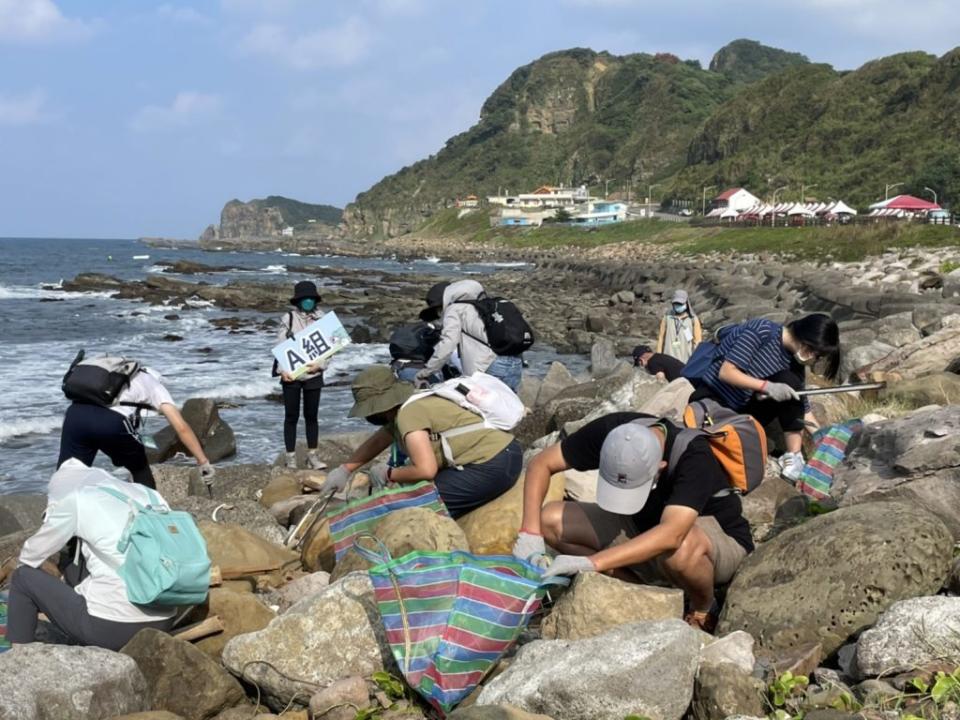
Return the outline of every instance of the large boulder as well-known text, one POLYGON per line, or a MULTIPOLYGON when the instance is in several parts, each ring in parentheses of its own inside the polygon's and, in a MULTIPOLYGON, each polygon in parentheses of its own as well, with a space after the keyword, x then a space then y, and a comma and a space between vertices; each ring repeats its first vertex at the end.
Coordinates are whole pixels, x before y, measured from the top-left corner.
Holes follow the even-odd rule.
POLYGON ((0 537, 22 531, 33 531, 40 526, 47 503, 47 496, 43 494, 0 494, 0 537))
POLYGON ((950 372, 939 372, 920 377, 890 383, 887 388, 881 390, 880 395, 881 400, 893 400, 898 401, 908 406, 917 407, 932 405, 949 405, 960 404, 960 375, 950 372))
POLYGON ((154 629, 144 629, 137 633, 121 651, 135 661, 147 682, 147 706, 153 709, 166 710, 180 715, 187 720, 206 720, 215 716, 221 711, 244 702, 245 694, 239 683, 216 662, 191 644, 154 629))
MULTIPOLYGON (((438 514, 426 508, 406 508, 389 513, 376 524, 372 533, 384 546, 393 558, 399 558, 415 550, 444 552, 457 550, 466 551, 470 550, 466 535, 457 522, 447 516, 438 514)), ((331 576, 333 582, 353 572, 367 570, 371 563, 351 548, 338 561, 331 576)))
POLYGON ((248 682, 255 682, 264 694, 265 700, 275 709, 283 708, 295 698, 304 706, 313 692, 325 688, 341 678, 356 675, 364 677, 394 666, 369 577, 366 573, 354 573, 329 586, 326 590, 295 605, 260 631, 235 637, 228 642, 222 653, 223 664, 232 672, 248 682))
POLYGON ((261 630, 271 622, 276 614, 252 593, 246 592, 235 592, 225 588, 212 588, 208 595, 207 602, 193 610, 189 618, 191 622, 199 622, 212 615, 218 616, 224 627, 223 631, 193 642, 195 646, 209 656, 219 660, 224 647, 233 637, 261 630))
POLYGON ((874 340, 864 345, 854 347, 842 346, 841 351, 841 361, 839 371, 839 379, 844 382, 856 376, 861 369, 868 367, 893 353, 897 349, 892 345, 878 340, 874 340))
POLYGON ((219 566, 222 571, 236 570, 248 572, 253 575, 269 572, 299 560, 297 555, 281 546, 267 541, 255 534, 237 525, 207 521, 200 521, 198 526, 206 542, 209 556, 213 565, 219 566))
POLYGON ((856 447, 836 470, 831 493, 843 507, 878 500, 894 499, 902 500, 921 506, 940 517, 950 528, 955 538, 960 538, 960 446, 955 442, 960 428, 960 407, 922 410, 894 419, 867 425, 856 447))
MULTIPOLYGON (((216 401, 208 398, 191 398, 186 401, 181 410, 184 419, 198 438, 209 460, 213 462, 232 456, 236 453, 236 439, 232 429, 219 415, 216 401)), ((147 449, 148 460, 152 464, 161 463, 179 453, 187 451, 171 426, 167 425, 153 435, 157 450, 147 449)))
POLYGON ((157 491, 169 504, 189 496, 192 482, 200 482, 199 469, 196 465, 161 464, 163 465, 152 465, 151 470, 156 486, 157 491))
POLYGON ((766 709, 766 684, 731 663, 701 663, 697 675, 691 711, 693 720, 724 720, 732 716, 744 716, 763 717, 766 709))
POLYGON ((910 671, 949 658, 960 658, 960 597, 931 596, 913 598, 896 603, 887 610, 874 627, 865 631, 858 640, 856 658, 858 668, 865 676, 876 676, 910 671))
POLYGON ((189 496, 170 503, 173 509, 189 512, 198 521, 212 521, 216 514, 216 522, 227 522, 241 527, 273 544, 282 545, 286 534, 267 508, 252 500, 235 500, 225 503, 198 496, 189 496))
POLYGON ((595 341, 591 350, 591 361, 590 370, 593 377, 598 378, 608 375, 614 371, 620 362, 617 357, 615 344, 610 340, 599 336, 595 341))
POLYGON ((621 720, 632 714, 663 720, 680 720, 690 703, 702 643, 701 634, 680 620, 663 620, 622 625, 604 634, 583 640, 541 640, 523 646, 509 667, 486 686, 477 699, 477 706, 511 704, 523 710, 566 720, 621 720))
POLYGON ((330 573, 323 571, 316 571, 298 578, 286 584, 277 590, 276 594, 278 607, 281 613, 303 600, 324 590, 331 583, 330 573))
POLYGON ((221 501, 244 500, 258 500, 260 493, 276 474, 294 474, 282 468, 259 464, 232 464, 217 469, 217 473, 209 486, 201 480, 198 473, 191 474, 189 490, 189 494, 221 501))
POLYGON ((843 508, 786 531, 762 545, 742 563, 729 589, 718 629, 721 634, 745 629, 764 647, 780 651, 806 643, 822 643, 824 654, 831 654, 856 633, 875 622, 880 613, 896 601, 938 591, 949 571, 953 539, 947 527, 933 514, 907 503, 883 502, 843 508))
POLYGON ((476 705, 455 710, 448 716, 449 720, 553 720, 546 715, 529 713, 510 705, 487 705, 479 706, 476 705))
MULTIPOLYGON (((523 489, 525 476, 521 476, 510 490, 492 501, 459 518, 457 522, 464 531, 472 552, 479 554, 510 554, 522 523, 523 501, 523 489)), ((551 479, 545 502, 561 500, 564 494, 564 474, 556 474, 551 479)))
POLYGON ((546 404, 552 400, 561 392, 567 388, 577 384, 574 377, 563 363, 559 362, 553 362, 547 372, 543 379, 534 406, 541 406, 546 404))
POLYGON ((99 648, 41 644, 36 643, 17 647, 0 655, 0 717, 12 720, 98 720, 149 709, 146 693, 147 683, 134 660, 124 655, 99 648))
POLYGON ((677 589, 669 589, 628 583, 599 573, 585 573, 577 575, 570 589, 563 594, 542 624, 542 635, 544 639, 578 640, 599 635, 619 625, 642 621, 681 618, 683 610, 683 592, 677 589))
POLYGON ((877 376, 888 376, 896 378, 916 378, 947 370, 960 355, 960 315, 954 314, 943 319, 943 327, 919 341, 897 349, 884 357, 873 362, 858 372, 859 376, 865 379, 877 376))

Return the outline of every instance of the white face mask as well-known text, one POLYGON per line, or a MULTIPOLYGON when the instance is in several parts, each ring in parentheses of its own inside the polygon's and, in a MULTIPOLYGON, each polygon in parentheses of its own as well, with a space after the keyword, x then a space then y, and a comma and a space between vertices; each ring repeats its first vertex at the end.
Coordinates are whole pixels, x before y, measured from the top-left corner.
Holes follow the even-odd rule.
POLYGON ((794 353, 794 357, 798 363, 805 366, 809 366, 815 363, 817 358, 815 354, 805 355, 802 350, 800 350, 794 353))

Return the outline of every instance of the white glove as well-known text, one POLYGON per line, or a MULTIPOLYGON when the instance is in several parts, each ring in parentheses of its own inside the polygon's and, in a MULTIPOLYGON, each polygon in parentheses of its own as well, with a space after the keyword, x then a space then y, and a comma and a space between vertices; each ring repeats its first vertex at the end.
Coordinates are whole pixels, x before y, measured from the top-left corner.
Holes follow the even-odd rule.
POLYGON ((216 472, 215 468, 208 462, 207 462, 200 465, 199 467, 201 478, 208 484, 214 479, 216 472))
POLYGON ((552 562, 543 574, 543 577, 548 577, 560 575, 574 575, 581 572, 596 572, 597 568, 589 557, 583 556, 559 555, 552 562))
POLYGON ((377 491, 385 488, 388 482, 388 478, 390 469, 389 465, 385 463, 380 463, 369 468, 367 472, 373 490, 377 491))
POLYGON ((332 491, 337 492, 343 492, 348 485, 353 473, 349 470, 344 465, 340 465, 328 474, 320 492, 325 494, 332 491))
POLYGON ((528 562, 544 570, 549 564, 549 559, 546 555, 546 548, 543 536, 521 531, 513 547, 512 553, 517 558, 528 562))
POLYGON ((791 400, 799 400, 800 398, 796 390, 786 383, 772 382, 767 382, 761 393, 761 398, 766 399, 770 399, 779 402, 783 402, 791 400))
POLYGON ((428 388, 430 384, 430 379, 433 374, 429 373, 422 369, 414 378, 414 389, 421 390, 428 388))

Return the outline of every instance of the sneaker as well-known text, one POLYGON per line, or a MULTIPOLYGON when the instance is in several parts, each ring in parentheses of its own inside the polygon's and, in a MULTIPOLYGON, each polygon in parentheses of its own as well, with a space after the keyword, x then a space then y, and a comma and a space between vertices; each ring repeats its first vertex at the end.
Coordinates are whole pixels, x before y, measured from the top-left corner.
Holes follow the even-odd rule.
POLYGON ((794 485, 800 479, 805 463, 802 453, 788 453, 783 454, 780 459, 781 477, 794 485))
POLYGON ((689 611, 684 616, 684 621, 693 628, 698 629, 709 634, 714 634, 718 620, 718 614, 712 611, 689 611))
POLYGON ((297 460, 295 452, 287 452, 285 459, 285 467, 289 469, 297 469, 297 460))
POLYGON ((327 468, 327 464, 320 459, 316 450, 310 450, 307 455, 306 462, 309 469, 316 470, 322 470, 327 468))

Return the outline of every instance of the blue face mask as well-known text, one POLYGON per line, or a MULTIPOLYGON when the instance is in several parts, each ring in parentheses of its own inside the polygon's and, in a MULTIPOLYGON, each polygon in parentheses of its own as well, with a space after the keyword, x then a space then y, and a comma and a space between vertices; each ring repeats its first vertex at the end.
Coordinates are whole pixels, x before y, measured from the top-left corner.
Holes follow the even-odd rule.
POLYGON ((302 311, 309 313, 314 310, 316 306, 316 299, 312 298, 306 298, 301 300, 299 304, 302 311))
POLYGON ((675 314, 681 314, 687 312, 687 305, 680 303, 673 303, 673 310, 675 314))

